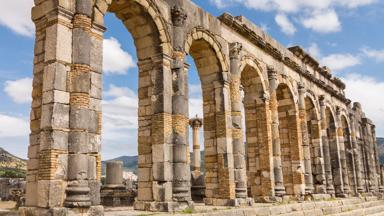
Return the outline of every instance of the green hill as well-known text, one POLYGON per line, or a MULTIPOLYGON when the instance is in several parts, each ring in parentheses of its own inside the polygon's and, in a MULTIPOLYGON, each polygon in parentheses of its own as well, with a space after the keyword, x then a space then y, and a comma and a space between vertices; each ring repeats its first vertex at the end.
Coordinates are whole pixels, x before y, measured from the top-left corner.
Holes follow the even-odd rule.
POLYGON ((25 160, 13 155, 2 148, 0 148, 0 177, 11 178, 24 178, 26 175, 26 160, 25 160))

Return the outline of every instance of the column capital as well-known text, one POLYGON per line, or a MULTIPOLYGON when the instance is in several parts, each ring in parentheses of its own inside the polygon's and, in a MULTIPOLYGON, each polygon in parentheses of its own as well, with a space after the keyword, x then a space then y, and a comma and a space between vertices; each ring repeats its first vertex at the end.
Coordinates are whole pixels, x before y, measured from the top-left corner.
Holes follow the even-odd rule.
POLYGON ((196 117, 189 120, 189 125, 193 128, 198 128, 202 127, 203 123, 203 120, 196 115, 196 117))
POLYGON ((171 9, 172 21, 174 26, 177 27, 183 27, 188 16, 187 15, 186 11, 181 6, 177 5, 176 5, 171 9))
POLYGON ((324 95, 320 95, 319 98, 320 107, 321 106, 325 106, 325 96, 324 95))
POLYGON ((229 54, 231 59, 238 59, 240 58, 240 54, 243 48, 242 44, 238 42, 234 42, 236 43, 231 43, 230 45, 230 49, 229 54))
POLYGON ((277 76, 278 74, 274 66, 273 65, 269 65, 267 66, 268 78, 270 80, 277 80, 277 76))

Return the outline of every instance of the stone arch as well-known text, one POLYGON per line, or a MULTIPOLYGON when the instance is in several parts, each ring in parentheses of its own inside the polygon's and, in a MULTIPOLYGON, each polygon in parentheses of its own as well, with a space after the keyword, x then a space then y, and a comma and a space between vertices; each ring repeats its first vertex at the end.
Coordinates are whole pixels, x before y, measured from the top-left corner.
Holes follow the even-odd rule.
POLYGON ((228 64, 219 43, 209 31, 199 28, 195 28, 188 34, 184 47, 186 53, 192 57, 195 63, 201 83, 203 102, 204 137, 205 159, 205 203, 210 204, 217 199, 233 200, 235 197, 235 183, 233 173, 233 157, 231 145, 231 141, 226 137, 232 137, 232 128, 230 96, 230 89, 228 77, 228 64))
POLYGON ((349 182, 350 192, 351 194, 357 193, 357 186, 355 168, 355 162, 353 148, 352 144, 351 129, 349 122, 349 120, 346 116, 345 112, 343 111, 340 117, 341 117, 341 123, 340 121, 341 128, 343 131, 343 137, 345 158, 346 164, 345 171, 346 175, 343 176, 347 179, 348 184, 349 182))
POLYGON ((298 106, 295 101, 293 92, 289 85, 281 82, 278 86, 276 93, 278 105, 279 133, 281 148, 281 156, 283 175, 284 184, 287 195, 301 195, 303 191, 303 186, 304 180, 302 159, 303 158, 301 134, 299 124, 298 106))
MULTIPOLYGON (((206 72, 206 70, 212 69, 213 71, 228 72, 229 65, 222 51, 222 47, 213 34, 212 34, 207 30, 203 29, 199 27, 195 27, 187 36, 186 41, 184 49, 186 53, 192 55, 198 51, 196 50, 191 50, 193 43, 198 43, 197 47, 202 46, 199 48, 207 48, 209 53, 205 53, 205 58, 207 54, 210 56, 210 59, 206 59, 207 62, 201 62, 200 66, 213 60, 216 67, 214 68, 207 68, 201 71, 201 75, 205 75, 210 72, 206 72)), ((197 67, 199 67, 198 62, 196 62, 197 67)))
POLYGON ((161 48, 162 53, 166 54, 171 56, 172 52, 171 38, 170 34, 168 30, 167 23, 157 5, 151 0, 131 0, 127 1, 117 0, 101 0, 95 2, 95 7, 93 7, 93 17, 94 23, 100 26, 100 27, 104 27, 104 15, 108 12, 114 13, 117 15, 118 11, 116 10, 123 8, 126 12, 130 11, 130 13, 122 13, 119 19, 123 20, 127 20, 129 14, 128 24, 124 23, 131 33, 134 38, 140 37, 139 33, 148 35, 149 31, 156 31, 158 35, 159 45, 161 48), (150 29, 144 25, 145 19, 150 19, 154 28, 150 29), (138 17, 139 12, 140 13, 144 11, 147 13, 146 18, 142 17, 138 17), (136 23, 137 26, 141 26, 139 30, 136 31, 134 28, 136 23), (140 5, 141 8, 138 8, 137 5, 140 5))
POLYGON ((338 143, 339 143, 338 136, 337 132, 338 132, 337 116, 333 109, 333 107, 328 105, 326 105, 325 113, 326 121, 326 138, 328 143, 330 159, 330 164, 332 176, 332 180, 336 195, 338 196, 344 194, 341 167, 339 148, 338 143))
POLYGON ((243 103, 245 118, 246 145, 248 185, 250 195, 255 198, 259 198, 266 194, 266 192, 270 186, 268 177, 261 175, 270 169, 267 163, 261 163, 261 161, 269 161, 269 155, 262 151, 268 146, 268 136, 264 136, 268 133, 269 104, 265 101, 267 101, 266 89, 262 72, 257 62, 253 58, 247 57, 243 57, 240 68, 240 83, 244 91, 243 103))
POLYGON ((45 9, 47 1, 34 7, 34 11, 46 11, 47 14, 35 14, 33 19, 36 24, 37 45, 41 46, 48 55, 42 55, 41 61, 35 64, 35 69, 42 69, 41 75, 35 77, 42 86, 34 86, 34 92, 43 91, 34 98, 35 103, 41 103, 43 97, 60 92, 64 100, 53 99, 32 112, 39 110, 40 117, 33 120, 42 127, 32 133, 38 141, 44 135, 43 141, 36 144, 34 140, 31 145, 40 149, 36 155, 31 155, 30 159, 40 165, 27 170, 28 174, 36 180, 27 183, 27 205, 42 208, 65 207, 74 208, 81 207, 85 208, 99 206, 100 196, 101 158, 100 154, 102 79, 102 55, 104 24, 104 15, 108 9, 117 15, 124 23, 133 36, 139 60, 139 128, 138 134, 139 168, 138 201, 134 208, 144 210, 156 203, 158 210, 165 210, 163 203, 172 202, 172 193, 162 193, 162 191, 172 191, 172 165, 167 153, 172 130, 167 123, 172 122, 171 111, 167 108, 172 107, 172 85, 163 85, 173 78, 170 69, 172 52, 168 28, 155 4, 148 0, 108 1, 95 1, 77 0, 51 5, 57 9, 50 11, 45 9), (38 191, 47 194, 57 194, 54 196, 42 196, 36 200, 33 196, 38 191), (152 149, 164 153, 158 157, 152 154, 152 149), (54 125, 53 119, 61 118, 60 125, 54 125))
POLYGON ((323 153, 321 141, 321 122, 319 110, 317 106, 316 100, 314 96, 308 90, 304 99, 305 104, 306 120, 309 148, 310 152, 309 152, 311 160, 312 179, 314 188, 314 193, 324 193, 325 191, 324 184, 325 186, 324 166, 323 157, 323 153))

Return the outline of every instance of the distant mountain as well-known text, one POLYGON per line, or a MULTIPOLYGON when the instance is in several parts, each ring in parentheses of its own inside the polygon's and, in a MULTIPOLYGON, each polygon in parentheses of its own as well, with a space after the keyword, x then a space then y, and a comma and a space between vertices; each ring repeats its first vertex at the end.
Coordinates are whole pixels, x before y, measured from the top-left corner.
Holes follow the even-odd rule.
MULTIPOLYGON (((123 156, 109 160, 108 161, 121 161, 123 162, 123 166, 125 170, 130 171, 136 174, 137 176, 137 168, 138 160, 138 156, 123 156)), ((201 161, 202 163, 201 168, 203 172, 204 170, 204 151, 201 151, 201 161)), ((102 161, 102 166, 103 174, 105 174, 105 165, 107 161, 102 161)), ((192 153, 190 153, 191 158, 192 157, 192 153)))
POLYGON ((384 138, 377 137, 378 150, 380 161, 380 163, 384 165, 384 138))
MULTIPOLYGON (((120 156, 120 157, 109 160, 108 161, 121 161, 123 162, 123 166, 125 170, 130 171, 136 174, 137 174, 137 168, 138 160, 138 156, 120 156)), ((102 165, 103 174, 105 174, 105 165, 107 161, 104 161, 103 160, 102 165)))
POLYGON ((0 148, 0 177, 25 177, 26 173, 26 160, 25 160, 13 155, 2 148, 0 148))

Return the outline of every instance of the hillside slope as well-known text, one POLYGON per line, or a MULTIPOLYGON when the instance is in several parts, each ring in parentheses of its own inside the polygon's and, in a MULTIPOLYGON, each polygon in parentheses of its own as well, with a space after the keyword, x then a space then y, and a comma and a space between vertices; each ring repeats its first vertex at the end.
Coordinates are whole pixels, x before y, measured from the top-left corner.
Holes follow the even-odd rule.
POLYGON ((13 155, 2 148, 0 148, 0 177, 25 177, 26 171, 26 160, 25 160, 13 155))

